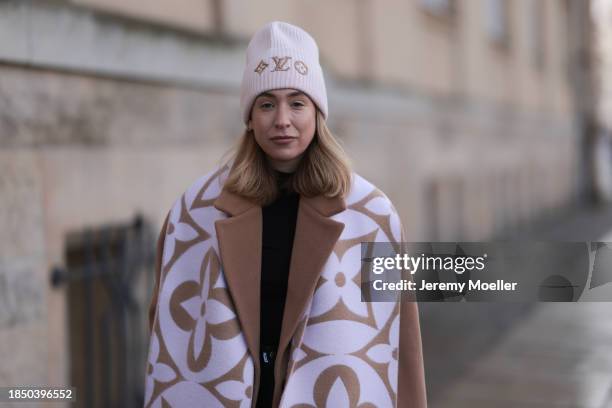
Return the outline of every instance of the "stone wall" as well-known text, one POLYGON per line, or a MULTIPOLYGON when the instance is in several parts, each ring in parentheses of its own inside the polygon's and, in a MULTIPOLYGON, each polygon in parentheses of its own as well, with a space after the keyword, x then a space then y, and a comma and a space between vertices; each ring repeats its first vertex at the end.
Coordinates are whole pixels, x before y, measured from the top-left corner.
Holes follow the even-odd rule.
POLYGON ((46 340, 47 319, 49 315, 46 306, 46 284, 45 280, 46 254, 43 190, 35 154, 22 149, 0 150, 0 235, 0 353, 3 362, 0 366, 0 385, 17 385, 33 383, 47 384, 47 361, 49 352, 46 340))

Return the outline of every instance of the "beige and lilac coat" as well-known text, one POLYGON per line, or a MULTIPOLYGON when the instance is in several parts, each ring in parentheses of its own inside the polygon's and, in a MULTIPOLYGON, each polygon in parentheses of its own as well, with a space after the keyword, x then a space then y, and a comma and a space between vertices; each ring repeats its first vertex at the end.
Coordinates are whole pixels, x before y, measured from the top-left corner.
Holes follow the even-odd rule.
MULTIPOLYGON (((360 302, 361 241, 401 242, 402 236, 401 222, 388 198, 363 178, 354 174, 351 192, 345 199, 300 198, 278 355, 275 364, 274 406, 300 408, 312 407, 355 408, 377 407, 422 408, 426 406, 423 366, 417 307, 414 302, 360 302)), ((179 198, 166 218, 158 243, 157 278, 150 310, 151 332, 145 391, 145 407, 254 407, 259 381, 260 274, 262 229, 261 207, 223 189, 227 168, 222 168, 199 179, 179 198)))

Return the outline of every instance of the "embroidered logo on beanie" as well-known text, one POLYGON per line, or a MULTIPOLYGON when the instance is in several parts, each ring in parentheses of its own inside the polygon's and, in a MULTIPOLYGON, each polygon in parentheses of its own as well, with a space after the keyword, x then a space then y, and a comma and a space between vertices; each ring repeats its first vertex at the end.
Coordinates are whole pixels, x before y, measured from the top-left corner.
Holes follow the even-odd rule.
MULTIPOLYGON (((293 57, 287 56, 280 57, 278 56, 273 56, 272 59, 275 64, 275 68, 271 70, 272 72, 281 71, 287 71, 291 68, 291 64, 287 65, 293 57)), ((301 60, 296 60, 292 65, 295 70, 302 75, 307 75, 308 71, 307 65, 301 60)), ((257 66, 254 71, 261 75, 266 69, 270 65, 262 59, 257 66)))

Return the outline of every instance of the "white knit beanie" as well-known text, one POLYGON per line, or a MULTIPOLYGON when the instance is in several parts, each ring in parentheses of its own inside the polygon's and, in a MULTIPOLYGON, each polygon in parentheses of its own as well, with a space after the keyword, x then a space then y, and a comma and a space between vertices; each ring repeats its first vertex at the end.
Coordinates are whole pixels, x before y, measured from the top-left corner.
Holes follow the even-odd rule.
POLYGON ((245 124, 248 124, 252 104, 258 95, 269 90, 287 88, 297 89, 307 94, 327 119, 328 112, 327 95, 322 71, 319 61, 318 48, 313 38, 301 28, 284 22, 271 22, 255 33, 247 48, 246 62, 241 89, 241 107, 245 124))

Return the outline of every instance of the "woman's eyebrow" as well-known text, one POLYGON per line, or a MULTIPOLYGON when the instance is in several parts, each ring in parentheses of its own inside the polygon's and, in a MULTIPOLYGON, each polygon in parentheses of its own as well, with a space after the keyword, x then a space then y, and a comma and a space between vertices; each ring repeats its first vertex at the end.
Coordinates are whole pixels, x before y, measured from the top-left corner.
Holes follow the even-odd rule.
MULTIPOLYGON (((295 91, 288 94, 287 93, 287 97, 305 96, 305 93, 300 91, 295 91)), ((276 99, 276 96, 273 94, 268 92, 264 92, 260 94, 259 93, 258 97, 267 97, 271 98, 276 99)))

